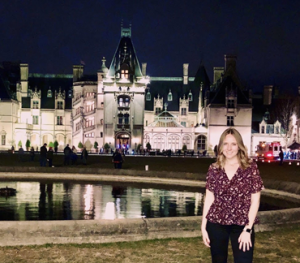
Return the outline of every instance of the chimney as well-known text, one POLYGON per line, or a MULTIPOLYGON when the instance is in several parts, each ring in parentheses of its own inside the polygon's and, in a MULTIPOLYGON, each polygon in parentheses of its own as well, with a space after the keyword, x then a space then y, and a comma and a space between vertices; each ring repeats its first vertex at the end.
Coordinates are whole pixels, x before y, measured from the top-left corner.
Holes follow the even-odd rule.
POLYGON ((189 65, 188 63, 184 63, 183 66, 183 84, 186 85, 188 84, 188 69, 189 65))
POLYGON ((142 63, 142 72, 143 76, 146 76, 146 71, 147 63, 142 63))
POLYGON ((271 105, 272 101, 272 96, 273 86, 271 85, 267 85, 269 86, 264 86, 263 102, 264 105, 271 105))
POLYGON ((28 87, 28 83, 29 69, 29 65, 27 64, 20 64, 20 73, 21 83, 21 87, 22 93, 26 94, 27 97, 28 87))
POLYGON ((230 67, 234 70, 235 73, 236 69, 236 64, 237 56, 235 55, 224 55, 225 63, 225 71, 228 70, 229 66, 230 67))
POLYGON ((73 65, 73 82, 75 82, 79 80, 83 75, 83 65, 73 65))
POLYGON ((214 84, 219 80, 223 81, 222 80, 222 76, 224 73, 224 67, 215 67, 213 68, 214 74, 214 78, 213 80, 214 84))

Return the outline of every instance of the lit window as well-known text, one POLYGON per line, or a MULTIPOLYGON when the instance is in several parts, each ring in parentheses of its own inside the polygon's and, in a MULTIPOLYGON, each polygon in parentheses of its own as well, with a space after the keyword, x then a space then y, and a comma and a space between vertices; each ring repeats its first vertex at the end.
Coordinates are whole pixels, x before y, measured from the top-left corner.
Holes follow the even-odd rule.
POLYGON ((129 75, 129 71, 127 70, 121 70, 121 78, 123 78, 128 79, 129 75))
POLYGON ((57 104, 57 109, 63 109, 63 101, 58 101, 57 104))
POLYGON ((1 145, 5 145, 6 143, 6 135, 1 135, 1 145))
POLYGON ((57 116, 57 125, 63 125, 63 117, 61 116, 57 116))
POLYGON ((234 126, 234 117, 232 116, 227 116, 227 126, 234 126))
POLYGON ((182 115, 186 116, 187 114, 187 109, 185 108, 181 108, 181 115, 182 115))
POLYGON ((38 125, 38 116, 33 116, 33 123, 34 125, 38 125))

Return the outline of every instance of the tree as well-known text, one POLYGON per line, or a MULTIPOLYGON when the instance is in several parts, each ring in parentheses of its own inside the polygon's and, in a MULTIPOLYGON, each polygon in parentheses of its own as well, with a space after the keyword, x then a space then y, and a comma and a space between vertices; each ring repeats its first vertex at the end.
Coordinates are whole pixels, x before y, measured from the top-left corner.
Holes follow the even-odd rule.
POLYGON ((54 148, 58 147, 59 144, 56 139, 54 143, 54 148))
POLYGON ((78 148, 81 149, 83 148, 83 145, 80 141, 78 144, 78 148))
POLYGON ((148 142, 146 145, 146 147, 148 151, 151 150, 151 144, 148 142))
POLYGON ((110 145, 107 143, 104 144, 104 149, 107 154, 109 149, 110 149, 110 145))
POLYGON ((26 142, 26 146, 27 152, 29 150, 31 143, 29 139, 28 138, 26 142))
POLYGON ((49 147, 53 147, 52 148, 54 147, 54 143, 53 142, 49 142, 49 147))
POLYGON ((187 150, 187 146, 184 144, 182 147, 182 151, 186 151, 187 150))
POLYGON ((292 128, 293 123, 291 121, 292 116, 296 110, 295 103, 296 102, 294 98, 290 95, 291 96, 286 96, 277 100, 271 114, 274 119, 274 120, 278 120, 281 124, 284 131, 283 135, 284 135, 286 143, 287 143, 288 139, 292 134, 291 135, 293 126, 292 128))
POLYGON ((98 142, 96 140, 94 143, 94 149, 97 150, 98 148, 98 142))
POLYGON ((21 139, 18 143, 18 146, 21 147, 22 147, 22 144, 21 139))

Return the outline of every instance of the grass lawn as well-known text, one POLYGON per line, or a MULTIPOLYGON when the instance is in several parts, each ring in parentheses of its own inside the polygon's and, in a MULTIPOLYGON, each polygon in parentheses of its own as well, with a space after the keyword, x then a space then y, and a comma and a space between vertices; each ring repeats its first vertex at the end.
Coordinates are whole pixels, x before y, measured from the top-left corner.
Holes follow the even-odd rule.
MULTIPOLYGON (((187 238, 183 239, 173 239, 131 242, 114 243, 104 244, 85 244, 79 245, 75 244, 61 245, 26 246, 8 247, 0 247, 0 263, 23 262, 58 262, 62 263, 67 262, 85 262, 89 263, 100 262, 119 262, 130 263, 128 262, 149 263, 158 262, 162 263, 179 262, 177 263, 206 262, 210 262, 210 250, 203 245, 201 238, 187 238)), ((286 226, 275 231, 259 233, 256 233, 256 238, 254 259, 253 263, 287 263, 300 262, 300 234, 299 236, 300 226, 286 226)), ((228 262, 233 262, 232 254, 230 252, 228 262)))
MULTIPOLYGON (((109 244, 55 245, 4 247, 0 247, 0 263, 13 262, 85 262, 89 263, 98 262, 152 262, 177 262, 181 263, 200 262, 210 262, 210 253, 208 248, 204 247, 200 238, 187 238, 183 239, 173 239, 133 242, 113 243, 109 244)), ((284 226, 279 229, 270 232, 258 233, 256 235, 255 263, 279 262, 284 263, 300 262, 300 225, 284 226)), ((207 171, 208 167, 215 160, 210 158, 156 157, 126 157, 123 168, 141 171, 145 169, 145 165, 149 165, 149 172, 154 171, 183 172, 187 172, 204 175, 207 171)), ((300 167, 293 163, 291 166, 286 163, 281 167, 277 162, 271 163, 263 163, 259 162, 258 165, 263 179, 270 179, 287 181, 300 183, 300 167)), ((6 154, 0 153, 0 166, 21 166, 19 167, 39 166, 38 155, 34 162, 29 162, 29 155, 24 155, 24 160, 19 162, 17 154, 6 154)), ((111 156, 90 155, 88 159, 88 165, 84 166, 79 163, 75 167, 82 167, 106 169, 112 168, 111 156)), ((65 173, 66 169, 63 165, 63 155, 54 156, 53 165, 56 167, 62 167, 61 171, 65 173)), ((229 262, 233 262, 232 255, 229 255, 229 262)))

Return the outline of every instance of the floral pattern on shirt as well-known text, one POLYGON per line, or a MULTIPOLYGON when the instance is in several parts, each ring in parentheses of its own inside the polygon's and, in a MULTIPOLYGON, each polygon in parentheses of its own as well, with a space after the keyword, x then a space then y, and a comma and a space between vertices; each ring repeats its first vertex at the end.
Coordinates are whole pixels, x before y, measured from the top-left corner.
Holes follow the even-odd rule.
MULTIPOLYGON (((214 201, 211 206, 206 217, 209 222, 225 225, 230 225, 234 224, 239 225, 246 225, 248 222, 248 214, 251 203, 251 194, 258 192, 264 189, 263 183, 256 163, 252 161, 251 166, 243 170, 240 166, 230 181, 227 176, 224 169, 215 167, 214 164, 210 166, 207 174, 206 189, 214 193, 214 201)), ((254 223, 258 222, 257 216, 254 223)))

